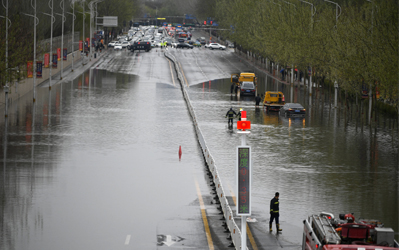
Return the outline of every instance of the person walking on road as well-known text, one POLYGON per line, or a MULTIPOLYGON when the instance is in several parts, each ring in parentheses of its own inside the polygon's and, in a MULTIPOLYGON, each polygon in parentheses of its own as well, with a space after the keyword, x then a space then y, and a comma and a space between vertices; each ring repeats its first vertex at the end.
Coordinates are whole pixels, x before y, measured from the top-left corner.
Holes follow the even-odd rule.
POLYGON ((259 107, 259 103, 261 102, 261 98, 259 94, 258 94, 255 99, 256 104, 254 105, 257 107, 259 107))
POLYGON ((239 95, 238 94, 240 87, 238 84, 236 84, 235 89, 235 95, 239 95))
POLYGON ((239 117, 238 120, 241 121, 241 112, 243 111, 241 107, 240 110, 237 115, 236 117, 239 117))
POLYGON ((274 219, 275 219, 276 226, 277 232, 278 233, 283 230, 279 228, 279 192, 277 192, 276 191, 275 196, 272 200, 271 198, 270 207, 270 216, 269 227, 271 233, 272 231, 272 224, 274 219))
POLYGON ((233 126, 233 117, 234 115, 237 116, 236 112, 231 108, 233 107, 231 107, 226 114, 226 117, 228 117, 228 126, 233 126))

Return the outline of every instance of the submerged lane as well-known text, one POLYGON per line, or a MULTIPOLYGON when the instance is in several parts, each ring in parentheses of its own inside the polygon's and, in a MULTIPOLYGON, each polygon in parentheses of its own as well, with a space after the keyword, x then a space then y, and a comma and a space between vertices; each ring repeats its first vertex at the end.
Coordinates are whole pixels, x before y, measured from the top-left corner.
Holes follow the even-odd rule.
POLYGON ((253 195, 254 217, 261 221, 258 225, 262 230, 267 231, 269 215, 268 210, 270 200, 276 191, 281 192, 281 222, 298 228, 299 235, 287 237, 292 241, 301 243, 302 221, 310 214, 325 211, 335 214, 353 212, 356 218, 378 219, 398 233, 399 211, 398 173, 399 159, 399 138, 397 120, 383 115, 378 115, 372 129, 367 124, 366 105, 363 101, 363 110, 357 110, 355 103, 350 103, 349 109, 344 108, 344 99, 339 98, 340 109, 336 110, 332 107, 333 99, 333 91, 321 88, 313 90, 312 105, 309 105, 307 89, 297 85, 291 90, 289 85, 278 83, 258 70, 258 93, 277 89, 285 94, 287 103, 292 97, 294 102, 300 102, 307 110, 307 116, 303 118, 284 118, 275 113, 267 114, 262 107, 255 108, 254 97, 243 97, 239 98, 230 95, 230 79, 226 79, 231 73, 246 72, 254 72, 254 68, 229 51, 193 50, 177 50, 172 52, 180 62, 190 85, 189 94, 197 114, 200 126, 209 145, 225 185, 235 189, 235 147, 240 144, 240 138, 235 132, 228 129, 225 114, 231 106, 237 111, 242 108, 248 112, 248 119, 252 121, 251 134, 248 139, 248 144, 252 146, 253 154, 253 195), (220 76, 226 78, 217 80, 220 76))
POLYGON ((181 244, 198 249, 208 248, 200 211, 196 184, 205 189, 204 163, 180 89, 173 85, 168 60, 157 55, 126 55, 115 51, 102 64, 70 81, 53 86, 51 92, 46 88, 37 88, 38 97, 35 106, 31 102, 31 96, 27 95, 11 106, 6 127, 4 121, 0 123, 2 132, 0 149, 3 153, 1 176, 1 249, 120 249, 128 247, 137 247, 141 249, 154 249, 159 245, 181 244), (119 68, 132 74, 139 69, 141 75, 114 73, 98 69, 103 67, 113 69, 119 68), (183 152, 181 161, 177 158, 180 145, 183 152))

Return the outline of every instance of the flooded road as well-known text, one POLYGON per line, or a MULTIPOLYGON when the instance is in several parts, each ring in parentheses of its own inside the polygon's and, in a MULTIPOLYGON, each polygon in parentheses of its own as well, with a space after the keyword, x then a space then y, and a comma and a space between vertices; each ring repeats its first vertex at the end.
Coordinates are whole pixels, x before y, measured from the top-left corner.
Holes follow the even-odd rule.
MULTIPOLYGON (((194 218, 200 217, 196 184, 207 194, 203 160, 188 111, 170 65, 161 52, 153 50, 148 53, 134 53, 114 52, 100 64, 71 81, 55 85, 49 93, 48 88, 37 88, 38 99, 34 105, 29 94, 10 106, 8 118, 0 120, 1 149, 1 249, 120 249, 134 246, 141 249, 157 249, 157 235, 170 233, 167 226, 172 224, 175 232, 186 229, 187 239, 195 228, 204 228, 194 218), (184 217, 192 224, 183 226, 174 224, 184 217), (182 161, 178 159, 178 147, 182 146, 182 161)), ((310 213, 329 212, 334 214, 354 212, 356 218, 361 217, 380 220, 398 232, 399 213, 398 166, 398 126, 392 128, 393 120, 381 115, 377 128, 371 129, 359 120, 355 113, 334 112, 329 106, 329 94, 321 90, 310 107, 303 88, 294 89, 294 99, 303 104, 309 112, 305 118, 289 119, 254 108, 254 97, 239 98, 230 96, 230 74, 249 69, 229 51, 193 50, 171 51, 181 64, 200 126, 218 167, 224 186, 233 194, 235 185, 234 175, 235 149, 240 143, 239 135, 227 128, 226 111, 231 107, 245 109, 252 124, 248 144, 252 147, 253 173, 253 215, 261 226, 267 228, 269 202, 275 192, 280 191, 282 225, 298 227, 293 244, 301 244, 302 222, 310 213)), ((277 84, 259 74, 259 93, 275 88, 277 84)), ((195 242, 191 241, 189 246, 196 249, 207 249, 203 235, 195 242)), ((287 98, 291 89, 285 85, 277 85, 287 98)), ((4 108, 1 108, 0 117, 4 117, 4 108)))
POLYGON ((247 117, 252 123, 251 134, 248 138, 248 144, 252 146, 253 172, 253 191, 254 217, 265 223, 265 229, 269 218, 269 202, 276 191, 280 191, 281 209, 281 221, 298 227, 298 231, 302 233, 303 219, 312 213, 329 212, 338 217, 339 213, 354 213, 355 218, 379 219, 385 226, 394 228, 398 240, 399 220, 399 137, 397 119, 383 115, 374 116, 372 128, 368 124, 367 113, 367 100, 362 100, 362 109, 350 101, 348 109, 344 104, 344 97, 339 96, 337 110, 333 106, 335 91, 314 86, 310 103, 308 90, 301 86, 296 85, 291 89, 290 85, 280 83, 229 52, 207 50, 198 52, 171 51, 180 63, 190 85, 189 94, 196 112, 200 126, 212 152, 225 186, 229 186, 232 191, 235 187, 235 175, 234 168, 236 159, 235 148, 241 143, 240 136, 228 129, 225 115, 231 106, 238 112, 240 107, 247 111, 247 117), (230 94, 230 73, 255 72, 258 76, 258 94, 278 90, 284 93, 286 100, 301 103, 307 110, 307 115, 303 118, 286 118, 272 112, 266 113, 262 107, 256 109, 254 97, 246 96, 239 98, 230 94))
MULTIPOLYGON (((286 118, 274 112, 267 113, 262 107, 255 108, 254 97, 238 97, 230 95, 230 79, 199 83, 189 88, 193 105, 197 112, 202 130, 213 154, 222 178, 228 186, 235 187, 235 146, 240 144, 240 136, 228 129, 226 113, 231 106, 237 111, 241 108, 247 111, 247 119, 251 121, 251 133, 248 137, 248 143, 252 148, 253 170, 253 191, 254 217, 259 218, 267 224, 269 201, 276 191, 280 192, 281 222, 296 225, 301 233, 302 220, 312 213, 330 212, 337 216, 341 213, 354 213, 356 218, 380 219, 386 226, 398 231, 399 212, 398 173, 399 160, 398 147, 398 131, 397 127, 391 128, 397 121, 381 115, 377 127, 370 128, 357 113, 355 105, 351 105, 352 116, 349 111, 330 109, 328 91, 320 89, 316 96, 321 99, 317 105, 308 106, 308 93, 304 93, 303 87, 298 87, 292 92, 298 95, 294 99, 303 104, 309 113, 303 118, 286 118)), ((275 88, 275 83, 259 84, 259 93, 275 88)), ((279 84, 279 90, 284 92, 286 98, 290 98, 290 86, 279 84)), ((261 77, 261 83, 265 80, 261 77)))
MULTIPOLYGON (((1 122, 1 150, 2 154, 1 185, 1 249, 120 249, 132 246, 142 249, 155 249, 157 245, 157 234, 172 233, 165 230, 164 221, 172 217, 184 216, 180 210, 198 212, 192 218, 199 217, 195 181, 204 186, 203 161, 180 89, 173 86, 170 76, 163 82, 137 76, 112 73, 101 70, 90 70, 72 81, 53 86, 51 92, 46 88, 38 88, 37 103, 32 105, 30 95, 11 106, 7 123, 1 122), (179 146, 183 149, 182 160, 177 159, 179 146)), ((201 235, 193 247, 202 249, 201 235)))

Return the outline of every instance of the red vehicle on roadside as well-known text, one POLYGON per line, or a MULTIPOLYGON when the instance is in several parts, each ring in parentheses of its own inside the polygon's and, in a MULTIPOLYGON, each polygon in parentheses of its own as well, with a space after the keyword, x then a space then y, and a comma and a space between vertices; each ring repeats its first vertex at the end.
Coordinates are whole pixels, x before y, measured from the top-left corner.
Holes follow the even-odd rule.
POLYGON ((353 214, 339 214, 339 220, 335 219, 333 214, 324 212, 316 215, 312 215, 303 221, 304 225, 303 235, 302 250, 395 250, 400 248, 394 237, 394 232, 392 228, 385 228, 381 222, 377 220, 363 219, 355 220, 353 214))

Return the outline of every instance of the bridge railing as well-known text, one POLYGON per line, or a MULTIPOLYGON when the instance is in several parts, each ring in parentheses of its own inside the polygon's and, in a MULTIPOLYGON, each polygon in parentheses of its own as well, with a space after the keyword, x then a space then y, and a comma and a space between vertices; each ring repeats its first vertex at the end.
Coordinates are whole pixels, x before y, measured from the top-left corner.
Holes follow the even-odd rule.
POLYGON ((222 183, 222 181, 218 172, 217 166, 207 145, 205 138, 204 138, 197 120, 196 114, 194 109, 192 105, 188 94, 185 87, 183 75, 176 59, 174 56, 167 52, 165 52, 165 56, 173 62, 174 64, 178 79, 179 80, 182 92, 194 124, 195 129, 199 144, 200 144, 205 161, 206 161, 209 173, 212 175, 212 179, 215 186, 216 195, 218 196, 217 205, 219 202, 219 208, 223 213, 225 221, 226 227, 229 231, 232 241, 232 242, 236 249, 241 249, 241 232, 239 228, 234 219, 233 213, 226 196, 222 183))

